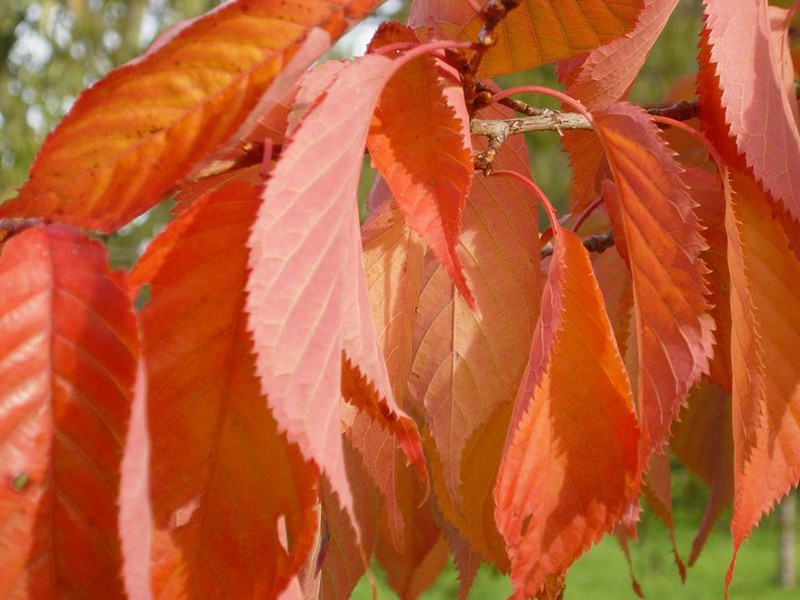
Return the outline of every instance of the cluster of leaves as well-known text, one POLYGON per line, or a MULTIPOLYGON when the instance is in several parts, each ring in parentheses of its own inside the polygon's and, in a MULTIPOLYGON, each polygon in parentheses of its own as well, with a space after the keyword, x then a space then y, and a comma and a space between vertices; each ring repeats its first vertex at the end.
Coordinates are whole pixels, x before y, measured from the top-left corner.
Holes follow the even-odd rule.
MULTIPOLYGON (((375 8, 373 0, 235 0, 166 32, 143 54, 85 92, 45 143, 19 195, 0 206, 0 524, 0 590, 10 597, 347 597, 374 553, 401 597, 415 597, 434 580, 452 551, 460 573, 462 597, 484 560, 510 573, 516 597, 559 597, 569 565, 607 533, 634 538, 641 494, 670 525, 669 450, 711 487, 710 504, 688 562, 693 562, 721 509, 732 503, 734 552, 765 513, 800 480, 800 140, 789 27, 794 11, 768 6, 766 0, 705 0, 695 107, 685 125, 623 101, 677 0, 491 0, 483 6, 458 0, 415 0, 407 26, 390 22, 379 29, 366 57, 311 66, 336 37, 375 8), (563 144, 573 166, 570 215, 559 218, 531 179, 523 140, 472 137, 474 118, 497 121, 536 110, 498 92, 490 78, 556 61, 567 95, 559 95, 588 131, 564 131, 563 144), (176 201, 173 218, 128 274, 109 270, 104 246, 81 231, 114 232, 172 193, 176 201), (356 195, 365 147, 380 176, 369 197, 370 217, 360 226, 356 195), (590 254, 577 231, 614 233, 615 247, 602 254, 590 254), (550 228, 541 236, 536 219, 539 202, 548 210, 550 228)), ((567 115, 545 114, 555 130, 567 115)))

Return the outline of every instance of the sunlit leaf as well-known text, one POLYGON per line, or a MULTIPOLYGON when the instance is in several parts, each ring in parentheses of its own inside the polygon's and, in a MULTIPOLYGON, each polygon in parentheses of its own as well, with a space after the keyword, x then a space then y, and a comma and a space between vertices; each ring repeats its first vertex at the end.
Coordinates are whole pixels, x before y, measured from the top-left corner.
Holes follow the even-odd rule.
POLYGON ((153 587, 160 598, 205 598, 219 596, 276 596, 305 561, 317 529, 317 471, 279 431, 255 378, 252 344, 245 327, 244 288, 247 277, 247 240, 259 203, 260 188, 237 183, 203 197, 181 214, 166 232, 153 241, 133 273, 136 283, 149 283, 151 298, 142 313, 145 352, 149 374, 149 422, 152 439, 151 492, 155 525, 153 587))
POLYGON ((203 16, 179 26, 158 40, 143 56, 114 71, 80 96, 70 112, 45 142, 18 197, 0 206, 1 216, 46 216, 104 231, 115 230, 162 199, 172 187, 188 175, 218 146, 238 140, 256 108, 263 113, 264 94, 297 52, 302 51, 306 66, 329 47, 330 39, 341 34, 347 26, 346 17, 357 18, 375 7, 376 1, 295 0, 291 3, 277 3, 270 0, 234 0, 203 16))
MULTIPOLYGON (((774 219, 769 201, 754 180, 746 173, 731 171, 730 188, 727 192, 726 226, 731 284, 732 345, 731 350, 733 380, 734 512, 731 526, 735 552, 763 516, 800 481, 800 354, 797 350, 800 344, 800 264, 789 247, 787 237, 779 222, 774 219)), ((725 584, 729 585, 733 571, 733 561, 725 584)))
POLYGON ((658 130, 642 109, 626 104, 617 104, 594 116, 596 131, 605 149, 617 192, 606 199, 618 202, 632 275, 640 367, 638 391, 645 457, 662 448, 669 434, 670 427, 690 389, 708 367, 711 354, 713 324, 706 299, 705 266, 698 255, 705 248, 691 196, 681 178, 682 170, 658 135, 658 130))
POLYGON ((119 538, 117 502, 120 491, 120 472, 137 366, 138 333, 125 278, 110 271, 101 245, 64 226, 37 226, 19 233, 4 243, 0 260, 0 475, 0 522, 4 531, 0 539, 0 587, 9 598, 85 597, 87 589, 100 598, 123 598, 122 556, 119 538))
MULTIPOLYGON (((507 15, 496 29, 498 43, 486 54, 479 74, 492 76, 521 71, 549 62, 582 53, 617 38, 633 28, 644 3, 640 0, 523 0, 521 4, 507 15)), ((453 2, 449 0, 415 0, 409 20, 413 27, 432 26, 443 37, 476 42, 483 21, 473 10, 468 2, 453 2)))
POLYGON ((577 235, 558 228, 542 304, 542 311, 531 348, 528 372, 522 380, 495 491, 497 524, 507 543, 515 599, 543 594, 549 598, 560 591, 567 568, 614 526, 639 491, 638 447, 640 439, 631 390, 587 253, 577 235))

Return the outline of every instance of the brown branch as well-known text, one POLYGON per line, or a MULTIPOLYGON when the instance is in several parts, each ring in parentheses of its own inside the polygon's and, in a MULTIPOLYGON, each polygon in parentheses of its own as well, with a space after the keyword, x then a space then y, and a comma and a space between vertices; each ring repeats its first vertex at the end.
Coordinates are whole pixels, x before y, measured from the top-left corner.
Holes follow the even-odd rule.
MULTIPOLYGON (((471 133, 488 137, 488 150, 475 156, 475 168, 487 174, 491 173, 491 165, 498 151, 508 136, 535 131, 556 131, 562 134, 566 130, 591 130, 592 126, 582 114, 532 107, 522 102, 514 101, 514 105, 528 113, 539 111, 534 115, 509 119, 495 120, 472 119, 471 124, 471 133)), ((697 116, 699 111, 699 102, 695 101, 682 101, 666 107, 658 107, 647 109, 648 113, 655 116, 664 116, 680 121, 685 121, 697 116)), ((479 94, 492 94, 491 90, 483 85, 479 94)))
MULTIPOLYGON (((602 253, 610 247, 614 246, 615 242, 613 235, 613 231, 610 230, 602 234, 593 235, 583 239, 582 242, 588 252, 602 253)), ((551 256, 554 252, 554 248, 552 244, 550 244, 541 249, 541 258, 543 259, 551 256)))

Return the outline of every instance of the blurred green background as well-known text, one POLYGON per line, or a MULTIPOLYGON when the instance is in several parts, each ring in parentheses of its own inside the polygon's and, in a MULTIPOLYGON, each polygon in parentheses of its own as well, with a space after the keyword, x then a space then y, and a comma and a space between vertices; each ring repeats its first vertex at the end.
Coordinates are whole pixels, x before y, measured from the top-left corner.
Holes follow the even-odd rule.
MULTIPOLYGON (((78 94, 114 67, 139 54, 158 33, 179 20, 202 13, 218 3, 211 0, 0 0, 0 200, 10 197, 23 180, 41 142, 74 101, 78 94)), ((722 598, 725 572, 732 554, 727 515, 717 524, 698 563, 689 572, 688 582, 682 586, 671 556, 667 533, 651 515, 645 513, 639 543, 633 546, 634 571, 649 599, 687 599, 722 598)), ((644 106, 660 105, 676 81, 695 73, 696 50, 701 21, 700 0, 682 0, 661 37, 631 93, 631 99, 644 106)), ((741 552, 731 595, 732 599, 787 599, 800 597, 797 590, 780 590, 778 583, 778 518, 776 512, 764 521, 741 552)), ((627 565, 614 539, 607 539, 580 560, 568 576, 566 598, 634 598, 627 565)), ((556 205, 564 206, 571 172, 555 131, 527 136, 534 176, 556 205)), ((705 488, 676 464, 673 470, 678 545, 687 555, 708 496, 705 488)), ((168 215, 164 205, 107 239, 115 264, 131 265, 155 229, 163 225, 168 215)), ((338 45, 335 51, 342 56, 362 48, 378 20, 401 17, 408 7, 400 0, 393 0, 382 7, 378 15, 338 45)), ((506 598, 511 589, 505 577, 487 567, 478 574, 472 598, 506 598)), ((558 88, 553 67, 546 66, 499 80, 503 87, 532 83, 558 88)), ((454 568, 451 564, 424 598, 453 598, 458 590, 454 568)), ((356 591, 355 598, 371 598, 368 584, 363 580, 356 591)), ((380 598, 391 597, 376 567, 380 598)), ((550 98, 535 98, 530 101, 543 106, 555 107, 550 98)), ((787 5, 790 0, 775 3, 787 5)))

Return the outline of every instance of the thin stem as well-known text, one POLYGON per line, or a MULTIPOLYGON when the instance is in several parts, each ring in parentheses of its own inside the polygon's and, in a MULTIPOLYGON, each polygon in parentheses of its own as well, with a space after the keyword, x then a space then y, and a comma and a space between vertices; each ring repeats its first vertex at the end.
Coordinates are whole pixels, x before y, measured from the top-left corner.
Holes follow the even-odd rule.
POLYGON ((526 177, 519 172, 507 170, 494 171, 492 175, 501 175, 510 176, 516 178, 531 190, 538 198, 546 211, 552 227, 554 231, 558 231, 560 226, 556 211, 542 190, 534 183, 530 177, 526 177))
POLYGON ((702 133, 691 127, 683 122, 667 117, 655 115, 651 117, 653 121, 674 127, 679 129, 693 137, 703 145, 712 157, 722 178, 727 171, 724 161, 718 151, 702 133))
POLYGON ((603 204, 603 200, 602 196, 598 196, 583 211, 576 220, 576 221, 573 227, 573 232, 577 232, 580 227, 597 208, 603 204))
POLYGON ((498 102, 504 98, 515 94, 526 93, 530 93, 546 95, 553 97, 570 106, 586 118, 589 124, 593 125, 593 119, 591 114, 581 102, 562 92, 541 86, 527 85, 510 88, 502 91, 494 95, 493 101, 498 102))

